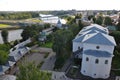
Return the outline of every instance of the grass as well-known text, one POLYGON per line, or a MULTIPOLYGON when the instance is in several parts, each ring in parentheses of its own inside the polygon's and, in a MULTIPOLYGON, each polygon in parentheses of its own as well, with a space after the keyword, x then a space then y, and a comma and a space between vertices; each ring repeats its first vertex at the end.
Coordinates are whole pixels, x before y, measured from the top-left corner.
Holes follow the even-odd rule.
POLYGON ((53 43, 51 42, 46 42, 46 43, 41 45, 41 47, 52 48, 53 43))
POLYGON ((0 24, 0 28, 7 28, 11 25, 4 24, 0 24))
POLYGON ((37 50, 32 50, 29 52, 34 53, 39 53, 41 51, 37 50))
POLYGON ((35 23, 43 22, 41 20, 32 18, 31 19, 27 19, 27 21, 32 22, 37 22, 35 23))
POLYGON ((41 68, 42 64, 43 66, 44 61, 40 62, 37 66, 39 68, 41 68))
POLYGON ((41 22, 41 20, 37 19, 32 19, 33 22, 41 22))

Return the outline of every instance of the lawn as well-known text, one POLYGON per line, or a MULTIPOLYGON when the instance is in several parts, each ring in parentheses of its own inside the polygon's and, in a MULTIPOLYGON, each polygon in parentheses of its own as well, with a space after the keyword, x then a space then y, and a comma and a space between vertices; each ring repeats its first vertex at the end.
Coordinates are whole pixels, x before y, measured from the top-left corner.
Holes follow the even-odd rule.
POLYGON ((41 22, 41 20, 37 19, 32 19, 33 22, 41 22))
POLYGON ((51 42, 46 42, 46 43, 41 45, 41 47, 52 48, 53 43, 51 42))
POLYGON ((34 22, 38 23, 42 21, 41 20, 33 18, 29 19, 25 19, 29 22, 34 22))
POLYGON ((4 24, 0 24, 0 28, 7 28, 11 25, 4 24))

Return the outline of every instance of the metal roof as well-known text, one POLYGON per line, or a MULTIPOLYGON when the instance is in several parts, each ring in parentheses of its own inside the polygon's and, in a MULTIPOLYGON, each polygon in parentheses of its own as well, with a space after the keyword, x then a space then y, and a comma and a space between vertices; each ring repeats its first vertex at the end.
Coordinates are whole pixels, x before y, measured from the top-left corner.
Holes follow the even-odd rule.
POLYGON ((88 55, 90 55, 96 57, 113 57, 113 55, 106 51, 93 50, 86 50, 82 53, 88 55))
POLYGON ((85 36, 83 42, 86 43, 98 44, 105 45, 109 45, 116 46, 116 45, 115 41, 113 37, 105 34, 100 33, 97 33, 93 34, 89 34, 85 36))

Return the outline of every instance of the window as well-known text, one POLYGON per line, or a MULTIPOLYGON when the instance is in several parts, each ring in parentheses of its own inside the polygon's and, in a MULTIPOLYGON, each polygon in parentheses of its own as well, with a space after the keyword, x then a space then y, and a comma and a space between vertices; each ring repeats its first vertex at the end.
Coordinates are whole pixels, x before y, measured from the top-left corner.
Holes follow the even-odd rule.
POLYGON ((86 57, 86 61, 89 61, 89 59, 90 58, 86 57))
POLYGON ((98 58, 97 60, 96 58, 95 63, 98 64, 99 62, 98 58))
POLYGON ((80 46, 79 45, 78 50, 80 50, 80 46))
POLYGON ((93 75, 96 76, 96 74, 93 75))
POLYGON ((105 64, 108 64, 108 60, 105 60, 105 64))
POLYGON ((87 71, 84 70, 83 72, 85 73, 87 71))
POLYGON ((101 47, 97 46, 96 45, 96 49, 99 49, 101 47))

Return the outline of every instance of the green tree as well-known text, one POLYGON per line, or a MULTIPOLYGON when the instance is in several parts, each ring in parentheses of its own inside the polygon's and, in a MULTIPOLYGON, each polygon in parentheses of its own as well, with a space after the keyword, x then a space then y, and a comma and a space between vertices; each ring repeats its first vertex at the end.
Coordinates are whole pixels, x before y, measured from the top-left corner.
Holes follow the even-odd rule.
POLYGON ((82 18, 82 14, 77 14, 76 16, 75 14, 75 19, 81 19, 82 18))
POLYGON ((33 25, 31 26, 29 26, 25 27, 21 35, 23 40, 27 40, 29 38, 34 38, 36 41, 36 37, 39 35, 39 31, 40 33, 43 29, 43 26, 33 25))
POLYGON ((90 20, 95 16, 91 15, 89 17, 88 15, 88 20, 90 20))
POLYGON ((28 64, 24 64, 20 65, 19 70, 20 68, 20 72, 17 77, 17 80, 51 80, 51 73, 40 71, 38 67, 37 69, 37 67, 34 63, 30 63, 28 64))
POLYGON ((97 18, 93 17, 93 22, 96 23, 96 19, 97 18))
POLYGON ((0 51, 0 65, 1 65, 5 64, 8 59, 8 52, 1 50, 0 51))
POLYGON ((108 25, 112 25, 112 21, 110 17, 105 17, 104 24, 108 26, 108 25))
POLYGON ((21 34, 23 40, 28 40, 26 39, 30 38, 30 33, 31 31, 29 26, 27 26, 27 28, 26 26, 21 34))
POLYGON ((44 25, 45 30, 46 28, 50 28, 50 24, 49 23, 47 23, 45 24, 44 25))
POLYGON ((119 21, 116 27, 117 27, 117 30, 120 31, 120 21, 119 21))
POLYGON ((2 29, 1 35, 4 43, 8 43, 8 32, 5 28, 3 31, 2 29))
POLYGON ((114 37, 117 44, 120 45, 120 31, 114 31, 111 33, 109 34, 114 37))
POLYGON ((103 21, 103 17, 102 16, 98 16, 95 23, 100 24, 98 25, 102 25, 103 21))
POLYGON ((56 55, 55 68, 57 68, 58 69, 62 67, 66 59, 68 59, 69 55, 70 57, 70 52, 72 47, 72 43, 73 33, 69 30, 59 30, 55 32, 53 36, 53 47, 52 45, 53 51, 57 52, 56 53, 56 55))

